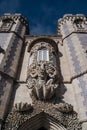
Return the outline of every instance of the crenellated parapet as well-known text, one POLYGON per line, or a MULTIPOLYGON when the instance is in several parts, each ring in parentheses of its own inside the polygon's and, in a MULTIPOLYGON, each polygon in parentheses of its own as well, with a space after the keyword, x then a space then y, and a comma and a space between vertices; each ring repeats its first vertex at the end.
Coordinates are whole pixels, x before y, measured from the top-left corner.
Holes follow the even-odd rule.
POLYGON ((66 37, 72 33, 77 32, 87 32, 87 19, 85 15, 81 14, 74 15, 70 14, 66 14, 68 15, 64 15, 64 17, 58 20, 58 34, 61 34, 64 39, 66 37))
MULTIPOLYGON (((25 18, 20 14, 12 14, 8 13, 4 14, 4 15, 0 17, 0 32, 6 32, 13 31, 12 27, 14 27, 12 26, 18 23, 19 20, 21 24, 22 22, 22 27, 23 25, 26 27, 27 31, 27 34, 29 32, 28 27, 28 23, 26 18, 25 18), (3 26, 3 25, 5 25, 4 29, 3 26), (8 26, 6 26, 7 23, 8 26)), ((14 29, 14 31, 15 31, 15 30, 14 29)))

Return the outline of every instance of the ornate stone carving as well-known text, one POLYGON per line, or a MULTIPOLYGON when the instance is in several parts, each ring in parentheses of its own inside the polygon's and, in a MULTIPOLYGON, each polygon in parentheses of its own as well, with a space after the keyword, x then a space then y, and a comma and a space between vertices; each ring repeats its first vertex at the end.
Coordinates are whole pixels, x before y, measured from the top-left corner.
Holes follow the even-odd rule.
POLYGON ((52 98, 59 84, 59 76, 58 67, 56 65, 56 53, 53 47, 53 45, 52 47, 49 43, 41 42, 43 43, 38 43, 33 46, 31 51, 30 53, 34 55, 32 64, 29 65, 28 70, 27 85, 29 89, 32 89, 32 94, 38 99, 42 100, 46 100, 52 98), (38 56, 37 58, 38 51, 39 49, 43 49, 44 48, 49 52, 48 57, 49 55, 49 60, 45 61, 47 60, 37 60, 38 56), (55 64, 54 62, 55 60, 55 64))
MULTIPOLYGON (((8 116, 6 120, 5 128, 2 129, 5 130, 19 130, 19 129, 25 122, 29 121, 31 121, 27 124, 30 125, 30 127, 33 122, 33 120, 36 121, 34 120, 38 120, 37 117, 37 115, 40 115, 40 121, 41 119, 41 114, 43 119, 44 118, 46 121, 47 117, 48 115, 48 120, 49 118, 51 122, 51 118, 56 122, 68 130, 82 130, 81 124, 79 122, 77 117, 77 113, 72 109, 71 108, 73 108, 70 104, 62 103, 61 104, 61 109, 63 110, 64 106, 68 106, 69 107, 70 105, 70 109, 69 110, 67 114, 67 109, 63 111, 60 111, 60 109, 57 109, 59 107, 60 108, 60 104, 56 104, 45 102, 35 100, 33 108, 33 112, 32 110, 31 113, 27 111, 27 114, 25 111, 20 113, 13 110, 8 116), (31 120, 32 117, 32 122, 31 120)), ((28 127, 27 125, 26 128, 28 127)), ((38 124, 38 121, 37 122, 38 124)))
POLYGON ((55 107, 58 111, 68 113, 73 111, 73 106, 71 104, 65 103, 60 103, 56 105, 55 106, 55 107))
POLYGON ((16 103, 14 106, 14 110, 20 112, 27 111, 28 109, 28 111, 32 109, 33 108, 31 104, 20 102, 21 103, 16 103))
POLYGON ((27 82, 28 84, 28 88, 31 88, 33 93, 34 94, 36 98, 41 99, 48 99, 52 98, 53 94, 54 95, 56 88, 57 90, 58 85, 57 76, 58 78, 57 73, 57 69, 52 63, 48 62, 42 62, 35 64, 36 63, 31 64, 30 68, 29 66, 28 74, 28 78, 27 82))

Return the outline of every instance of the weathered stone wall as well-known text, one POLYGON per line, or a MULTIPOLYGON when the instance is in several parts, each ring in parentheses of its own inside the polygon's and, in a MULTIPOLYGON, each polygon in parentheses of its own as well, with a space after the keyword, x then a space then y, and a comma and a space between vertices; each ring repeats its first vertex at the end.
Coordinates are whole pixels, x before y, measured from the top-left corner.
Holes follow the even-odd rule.
POLYGON ((20 57, 21 50, 23 41, 18 37, 14 34, 13 34, 10 40, 9 45, 6 52, 4 56, 0 67, 1 71, 3 71, 3 72, 8 74, 9 75, 14 78, 16 73, 17 68, 19 59, 20 57))
POLYGON ((87 126, 87 41, 87 27, 85 23, 86 19, 84 16, 79 16, 81 15, 74 17, 76 16, 68 16, 70 17, 66 16, 61 20, 60 19, 61 23, 59 29, 61 30, 59 30, 63 37, 62 42, 62 47, 60 43, 59 45, 59 49, 62 55, 60 58, 61 70, 61 71, 63 78, 64 83, 66 90, 66 91, 64 94, 64 98, 63 100, 72 104, 74 107, 79 116, 79 120, 83 123, 83 130, 86 130, 87 126), (82 19, 84 22, 84 28, 77 28, 74 22, 75 19, 82 19))
MULTIPOLYGON (((8 46, 11 38, 12 36, 12 34, 10 33, 0 33, 0 46, 4 51, 4 53, 5 53, 8 46)), ((4 54, 3 53, 0 53, 0 64, 1 64, 4 54)))
POLYGON ((12 90, 13 81, 10 77, 4 76, 1 75, 0 78, 0 121, 1 119, 0 125, 3 123, 6 112, 7 113, 10 99, 11 94, 12 90))

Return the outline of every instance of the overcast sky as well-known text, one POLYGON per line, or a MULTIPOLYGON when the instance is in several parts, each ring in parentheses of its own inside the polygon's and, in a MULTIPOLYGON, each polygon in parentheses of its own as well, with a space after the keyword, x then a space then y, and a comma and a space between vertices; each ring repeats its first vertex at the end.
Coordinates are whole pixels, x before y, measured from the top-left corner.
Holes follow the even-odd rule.
POLYGON ((80 13, 81 14, 85 14, 87 17, 87 0, 0 0, 0 15, 3 15, 5 13, 20 13, 25 17, 28 19, 30 28, 30 34, 33 35, 37 35, 42 34, 40 35, 47 34, 51 34, 55 35, 57 31, 57 23, 58 19, 63 17, 64 14, 76 14, 80 13))

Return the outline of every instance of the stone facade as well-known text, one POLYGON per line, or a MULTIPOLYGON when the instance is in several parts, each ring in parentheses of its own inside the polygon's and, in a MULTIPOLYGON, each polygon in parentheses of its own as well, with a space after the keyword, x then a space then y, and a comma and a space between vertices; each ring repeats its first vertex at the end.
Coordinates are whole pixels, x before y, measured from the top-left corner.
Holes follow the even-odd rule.
POLYGON ((18 14, 4 14, 0 19, 0 130, 38 130, 43 128, 49 130, 87 130, 87 41, 87 19, 83 14, 75 15, 68 14, 58 21, 58 31, 57 35, 52 36, 33 36, 29 35, 28 27, 28 23, 22 15, 18 14))

